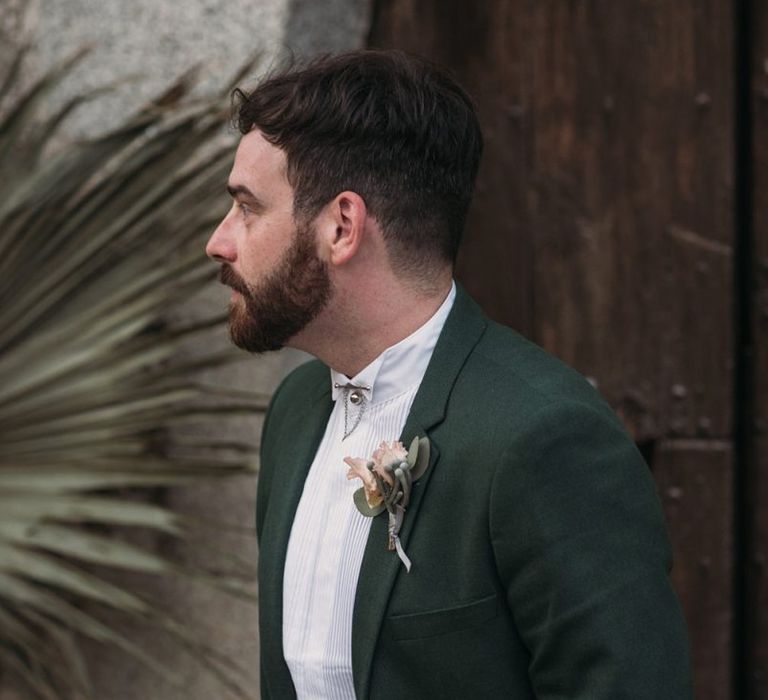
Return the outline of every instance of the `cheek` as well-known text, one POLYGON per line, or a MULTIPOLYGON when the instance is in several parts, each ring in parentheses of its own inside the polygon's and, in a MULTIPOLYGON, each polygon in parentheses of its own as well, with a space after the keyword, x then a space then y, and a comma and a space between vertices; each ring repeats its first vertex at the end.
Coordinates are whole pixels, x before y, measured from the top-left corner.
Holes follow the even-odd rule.
POLYGON ((262 280, 271 270, 271 260, 268 254, 259 250, 249 250, 247 254, 240 257, 240 267, 239 271, 244 280, 252 287, 262 280))
POLYGON ((263 231, 252 237, 251 241, 259 239, 260 245, 251 245, 240 252, 240 272, 247 281, 258 280, 274 271, 287 256, 292 240, 292 230, 281 233, 277 231, 263 231))

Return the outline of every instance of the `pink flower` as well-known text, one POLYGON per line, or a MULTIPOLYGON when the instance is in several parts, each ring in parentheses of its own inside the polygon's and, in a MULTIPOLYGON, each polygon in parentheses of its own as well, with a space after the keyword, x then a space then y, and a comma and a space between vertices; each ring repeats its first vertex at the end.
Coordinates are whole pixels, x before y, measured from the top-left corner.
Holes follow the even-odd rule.
POLYGON ((374 464, 374 471, 391 487, 394 483, 394 478, 392 472, 385 467, 392 467, 393 469, 406 459, 408 453, 401 442, 397 441, 390 443, 383 441, 374 453, 372 457, 374 464))
POLYGON ((344 461, 350 468, 347 473, 347 479, 360 478, 363 483, 367 504, 372 508, 379 506, 383 501, 383 495, 378 488, 374 475, 368 467, 369 461, 365 459, 359 458, 346 457, 344 461))

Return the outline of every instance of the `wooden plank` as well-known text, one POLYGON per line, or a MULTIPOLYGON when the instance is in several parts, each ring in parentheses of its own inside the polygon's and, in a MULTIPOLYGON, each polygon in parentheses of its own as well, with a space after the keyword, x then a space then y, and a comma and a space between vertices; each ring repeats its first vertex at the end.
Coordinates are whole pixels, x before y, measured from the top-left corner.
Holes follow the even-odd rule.
POLYGON ((748 464, 745 476, 747 517, 747 549, 745 558, 747 591, 746 610, 746 638, 748 643, 746 665, 746 697, 755 699, 768 697, 768 5, 764 2, 752 2, 752 58, 751 82, 752 130, 752 250, 750 254, 753 266, 751 275, 753 284, 750 294, 752 314, 751 321, 753 337, 751 361, 753 404, 752 442, 747 447, 748 464))
POLYGON ((665 440, 658 445, 656 458, 658 487, 669 525, 674 557, 673 581, 683 603, 694 653, 695 697, 699 700, 728 700, 731 696, 732 591, 733 531, 733 473, 731 444, 725 441, 686 440, 665 440))
POLYGON ((732 190, 733 132, 730 4, 721 0, 678 0, 667 2, 536 2, 531 36, 538 37, 532 61, 535 210, 532 214, 535 248, 535 340, 598 382, 600 389, 621 412, 639 442, 666 436, 728 436, 731 428, 733 194, 732 190))

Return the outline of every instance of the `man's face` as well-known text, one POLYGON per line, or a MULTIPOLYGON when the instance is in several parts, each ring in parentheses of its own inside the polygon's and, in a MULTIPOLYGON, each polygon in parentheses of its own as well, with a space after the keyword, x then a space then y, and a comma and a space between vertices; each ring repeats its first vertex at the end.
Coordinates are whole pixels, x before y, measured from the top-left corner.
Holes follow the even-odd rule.
POLYGON ((252 353, 279 349, 304 329, 327 305, 331 296, 331 285, 327 265, 317 256, 315 232, 310 224, 297 226, 293 217, 293 191, 287 180, 285 153, 267 142, 258 131, 252 131, 241 139, 229 179, 228 188, 233 199, 233 206, 212 235, 206 248, 207 255, 222 264, 220 280, 233 289, 230 305, 230 335, 236 345, 252 353))

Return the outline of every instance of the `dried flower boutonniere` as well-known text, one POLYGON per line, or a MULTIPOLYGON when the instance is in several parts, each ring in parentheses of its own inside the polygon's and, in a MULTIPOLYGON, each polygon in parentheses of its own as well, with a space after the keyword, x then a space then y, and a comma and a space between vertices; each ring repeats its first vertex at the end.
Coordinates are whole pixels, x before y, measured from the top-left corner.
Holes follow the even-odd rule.
POLYGON ((346 457, 344 461, 350 467, 347 474, 348 479, 360 478, 364 485, 354 493, 354 502, 360 512, 367 517, 374 517, 387 510, 389 514, 388 537, 388 548, 396 552, 408 571, 411 567, 411 562, 405 553, 399 538, 399 534, 410 498, 413 483, 423 474, 429 464, 429 439, 414 437, 407 452, 401 442, 382 442, 370 459, 346 457))

